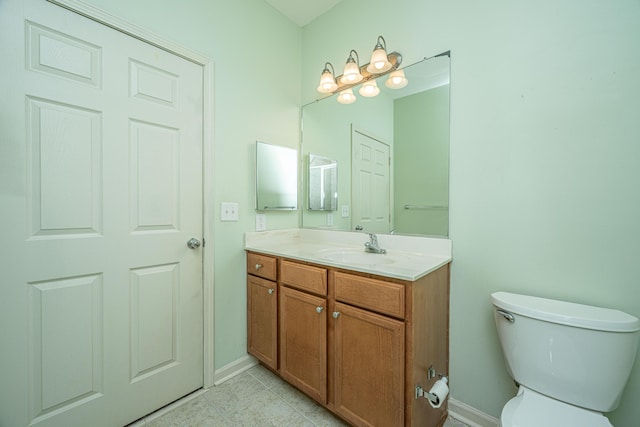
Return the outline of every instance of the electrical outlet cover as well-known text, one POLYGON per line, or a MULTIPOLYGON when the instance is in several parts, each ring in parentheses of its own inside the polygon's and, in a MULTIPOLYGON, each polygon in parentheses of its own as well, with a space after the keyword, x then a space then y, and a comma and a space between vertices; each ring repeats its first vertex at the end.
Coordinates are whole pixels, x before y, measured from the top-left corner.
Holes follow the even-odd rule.
POLYGON ((256 231, 265 231, 266 229, 266 215, 264 214, 256 214, 255 221, 256 219, 256 231))

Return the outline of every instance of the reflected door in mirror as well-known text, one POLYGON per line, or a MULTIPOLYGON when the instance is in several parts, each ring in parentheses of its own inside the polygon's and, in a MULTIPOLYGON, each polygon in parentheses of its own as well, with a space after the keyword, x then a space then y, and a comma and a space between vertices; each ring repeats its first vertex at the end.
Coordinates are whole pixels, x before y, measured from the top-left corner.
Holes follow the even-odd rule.
POLYGON ((353 191, 352 200, 352 230, 361 230, 371 233, 388 233, 390 229, 390 146, 356 130, 352 131, 352 187, 353 191))

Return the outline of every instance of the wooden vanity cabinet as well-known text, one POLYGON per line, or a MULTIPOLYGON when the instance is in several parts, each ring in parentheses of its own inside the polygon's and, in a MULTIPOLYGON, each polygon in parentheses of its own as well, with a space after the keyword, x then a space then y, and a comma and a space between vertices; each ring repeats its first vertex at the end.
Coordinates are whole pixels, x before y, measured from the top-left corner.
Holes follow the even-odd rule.
POLYGON ((272 368, 266 360, 276 360, 279 375, 354 426, 394 427, 398 426, 441 427, 446 419, 447 403, 434 410, 424 398, 415 399, 416 384, 428 390, 438 378, 428 379, 428 369, 432 366, 439 373, 448 375, 449 320, 449 264, 445 265, 415 281, 407 281, 277 258, 277 287, 278 300, 275 310, 260 288, 274 283, 266 278, 251 278, 256 273, 264 274, 267 269, 255 269, 256 258, 248 253, 249 286, 256 290, 249 293, 249 313, 249 352, 272 368), (274 309, 277 314, 277 333, 274 337, 274 309), (273 347, 277 343, 277 358, 273 347))
POLYGON ((277 258, 251 253, 247 253, 247 298, 248 352, 259 359, 263 364, 276 371, 278 367, 277 351, 278 337, 277 333, 278 305, 277 268, 277 258))

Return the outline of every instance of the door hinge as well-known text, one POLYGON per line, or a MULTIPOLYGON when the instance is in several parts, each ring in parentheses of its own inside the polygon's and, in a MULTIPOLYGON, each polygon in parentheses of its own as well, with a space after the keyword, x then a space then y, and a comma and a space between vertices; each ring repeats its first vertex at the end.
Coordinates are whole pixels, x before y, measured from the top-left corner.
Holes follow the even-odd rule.
POLYGON ((205 242, 206 244, 204 237, 202 239, 202 246, 204 249, 205 246, 205 242))

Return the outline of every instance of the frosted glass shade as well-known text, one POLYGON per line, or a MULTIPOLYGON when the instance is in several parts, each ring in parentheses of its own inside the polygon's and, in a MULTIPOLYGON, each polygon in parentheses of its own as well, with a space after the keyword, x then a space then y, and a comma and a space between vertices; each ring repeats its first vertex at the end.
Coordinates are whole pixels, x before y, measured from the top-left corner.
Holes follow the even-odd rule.
POLYGON ((388 87, 392 89, 399 89, 404 87, 409 83, 405 76, 403 70, 396 70, 389 74, 389 77, 385 84, 388 87))
POLYGON ((389 61, 386 51, 383 47, 377 47, 372 54, 370 63, 367 67, 367 71, 372 74, 379 74, 387 71, 391 69, 392 65, 389 61))
POLYGON ((339 81, 345 84, 354 84, 360 82, 363 78, 363 77, 356 62, 355 62, 351 56, 345 65, 343 74, 339 81))
POLYGON ((364 96, 365 97, 373 97, 379 94, 380 90, 375 80, 370 80, 364 83, 363 83, 359 90, 360 95, 364 96))
POLYGON ((326 67, 321 76, 320 83, 317 89, 318 93, 331 93, 335 91, 338 87, 338 86, 332 73, 326 67))
POLYGON ((356 97, 353 93, 352 89, 349 89, 342 91, 337 98, 337 101, 342 104, 350 104, 356 101, 356 97))

